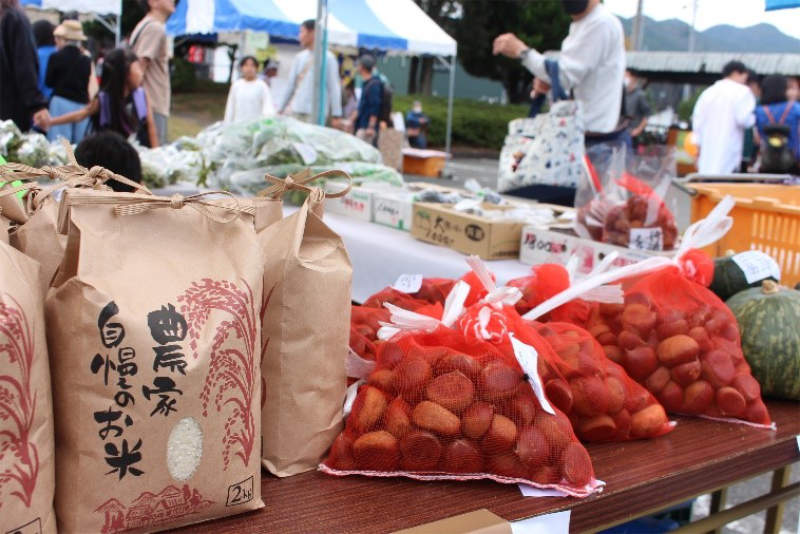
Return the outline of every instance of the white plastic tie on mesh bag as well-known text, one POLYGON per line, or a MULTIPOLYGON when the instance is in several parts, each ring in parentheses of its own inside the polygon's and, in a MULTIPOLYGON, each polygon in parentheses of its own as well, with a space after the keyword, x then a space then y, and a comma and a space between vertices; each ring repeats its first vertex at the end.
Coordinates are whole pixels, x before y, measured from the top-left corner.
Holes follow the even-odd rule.
POLYGON ((402 331, 419 331, 432 332, 440 325, 451 327, 463 312, 464 304, 470 290, 470 286, 461 280, 454 285, 446 300, 441 320, 422 314, 406 310, 390 303, 383 304, 391 313, 389 322, 380 322, 381 326, 377 333, 378 339, 386 341, 402 331))
POLYGON ((376 366, 376 362, 371 360, 364 359, 351 349, 349 349, 345 364, 346 364, 346 373, 349 378, 364 378, 373 372, 376 366))
POLYGON ((345 419, 351 413, 353 405, 357 395, 358 390, 360 386, 366 383, 366 380, 362 378, 352 384, 347 388, 346 393, 345 399, 343 407, 343 415, 345 419))
POLYGON ((604 272, 585 278, 526 313, 523 318, 527 320, 534 320, 604 284, 609 284, 629 277, 647 274, 668 266, 675 266, 682 268, 681 257, 690 249, 708 246, 723 237, 731 229, 733 222, 732 218, 727 215, 736 203, 731 196, 725 196, 706 218, 691 225, 685 232, 681 241, 681 246, 673 258, 658 256, 649 258, 640 262, 604 272))
MULTIPOLYGON (((624 293, 618 283, 613 285, 604 285, 587 291, 582 297, 583 300, 607 304, 620 304, 624 303, 624 293)), ((616 251, 612 251, 603 258, 600 263, 594 267, 587 277, 591 277, 609 270, 619 255, 616 251)), ((567 268, 571 283, 575 280, 573 274, 577 268, 577 263, 579 259, 577 255, 573 255, 568 262, 567 268), (570 262, 575 264, 574 270, 570 273, 570 262)))
POLYGON ((477 256, 471 254, 466 261, 488 293, 481 302, 486 303, 497 309, 501 309, 504 306, 514 306, 522 297, 522 293, 518 288, 508 286, 498 287, 492 278, 491 274, 483 261, 477 256))

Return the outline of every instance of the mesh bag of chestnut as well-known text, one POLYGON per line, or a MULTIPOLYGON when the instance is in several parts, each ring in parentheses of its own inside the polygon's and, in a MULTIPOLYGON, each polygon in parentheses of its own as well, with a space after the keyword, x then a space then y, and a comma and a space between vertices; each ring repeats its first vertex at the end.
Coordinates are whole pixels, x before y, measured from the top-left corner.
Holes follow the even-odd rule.
POLYGON ((521 293, 521 299, 514 305, 519 314, 525 314, 533 308, 569 287, 570 283, 570 276, 566 268, 559 264, 551 264, 547 263, 532 266, 530 275, 511 280, 506 285, 518 288, 521 293))
POLYGON ((543 376, 547 396, 568 416, 578 437, 584 441, 620 441, 657 437, 672 430, 674 424, 669 422, 663 408, 648 390, 631 379, 626 373, 623 367, 611 360, 607 354, 611 347, 602 347, 588 331, 569 323, 550 322, 533 324, 537 331, 551 346, 556 358, 551 364, 559 374, 551 378, 543 376))
POLYGON ((603 172, 598 173, 591 166, 577 189, 575 204, 577 210, 576 231, 582 236, 625 247, 659 251, 673 250, 677 246, 678 231, 674 216, 663 200, 672 178, 676 176, 674 149, 670 148, 646 155, 627 155, 624 146, 610 153, 592 159, 603 172))
MULTIPOLYGON (((359 389, 343 432, 337 438, 320 469, 334 475, 404 476, 424 480, 450 479, 455 480, 490 479, 504 483, 525 483, 544 488, 554 488, 579 497, 589 495, 602 485, 595 479, 590 457, 573 432, 569 419, 549 402, 540 388, 538 397, 532 385, 539 380, 535 366, 536 381, 524 372, 515 356, 509 332, 515 312, 512 306, 488 311, 495 315, 487 326, 492 342, 467 334, 484 321, 479 309, 468 309, 453 329, 440 325, 434 330, 401 331, 378 346, 377 366, 359 389)), ((521 336, 538 355, 553 349, 529 327, 521 336)))
POLYGON ((371 296, 363 302, 363 306, 373 308, 382 308, 385 303, 393 304, 405 309, 413 310, 422 305, 439 303, 444 304, 446 298, 456 281, 443 278, 423 278, 421 285, 418 291, 411 293, 404 293, 392 287, 387 287, 371 296))
POLYGON ((737 323, 732 313, 711 291, 685 277, 678 267, 673 266, 624 282, 625 302, 621 305, 594 305, 585 326, 603 347, 608 357, 623 366, 630 377, 646 387, 661 403, 668 412, 739 420, 753 424, 770 426, 770 417, 761 398, 759 384, 751 375, 750 368, 743 356, 737 323))
POLYGON ((734 204, 733 198, 725 197, 706 218, 691 225, 682 238, 682 244, 674 259, 659 257, 604 273, 577 284, 621 281, 625 302, 606 304, 567 299, 570 293, 575 294, 579 288, 574 287, 524 316, 531 320, 548 313, 551 320, 572 322, 584 328, 595 338, 609 358, 622 366, 630 377, 650 391, 668 412, 734 421, 765 427, 773 427, 760 393, 760 386, 751 373, 742 351, 739 329, 733 314, 716 295, 703 285, 710 280, 710 263, 703 253, 693 248, 706 246, 716 241, 730 229, 733 220, 726 215, 734 204))
POLYGON ((351 316, 350 339, 349 343, 350 349, 363 359, 376 360, 376 351, 375 342, 377 339, 377 333, 380 328, 380 322, 389 322, 390 312, 386 309, 352 305, 351 308, 351 316))

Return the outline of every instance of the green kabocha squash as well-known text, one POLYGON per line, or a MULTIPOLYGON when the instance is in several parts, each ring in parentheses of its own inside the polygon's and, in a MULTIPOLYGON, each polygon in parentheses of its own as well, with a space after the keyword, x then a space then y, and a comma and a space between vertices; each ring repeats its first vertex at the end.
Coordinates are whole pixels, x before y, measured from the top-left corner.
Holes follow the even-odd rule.
POLYGON ((723 302, 739 292, 748 288, 760 286, 763 280, 768 279, 776 281, 780 281, 780 270, 775 260, 761 251, 752 250, 736 254, 732 251, 728 251, 725 256, 714 260, 714 270, 713 281, 709 287, 723 302))
POLYGON ((762 386, 762 394, 770 396, 800 400, 800 291, 781 286, 770 280, 765 280, 761 288, 751 288, 738 293, 726 302, 736 317, 740 329, 743 353, 752 369, 752 374, 762 386))

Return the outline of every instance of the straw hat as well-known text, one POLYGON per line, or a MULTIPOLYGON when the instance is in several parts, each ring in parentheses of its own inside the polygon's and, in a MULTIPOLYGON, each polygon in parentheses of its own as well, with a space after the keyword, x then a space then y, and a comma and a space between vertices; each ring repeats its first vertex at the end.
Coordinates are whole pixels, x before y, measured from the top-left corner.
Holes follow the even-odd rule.
POLYGON ((65 20, 55 29, 53 35, 69 41, 84 41, 87 39, 82 30, 82 24, 76 20, 65 20))

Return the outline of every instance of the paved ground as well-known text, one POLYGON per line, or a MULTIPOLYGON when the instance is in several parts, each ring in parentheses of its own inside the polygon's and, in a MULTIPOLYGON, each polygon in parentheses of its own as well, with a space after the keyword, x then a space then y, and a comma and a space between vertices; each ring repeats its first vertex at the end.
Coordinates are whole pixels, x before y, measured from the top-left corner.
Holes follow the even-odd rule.
MULTIPOLYGON (((462 185, 470 178, 474 178, 483 186, 495 188, 497 183, 497 173, 498 163, 497 159, 481 158, 456 158, 447 166, 445 179, 422 179, 416 176, 406 176, 407 180, 421 180, 444 184, 451 183, 462 185)), ((771 484, 771 474, 765 474, 732 486, 728 493, 728 507, 732 506, 760 496, 768 492, 771 484)), ((733 522, 724 528, 723 534, 755 534, 763 531, 765 512, 733 522)), ((685 228, 689 221, 690 198, 677 188, 671 188, 667 196, 667 202, 674 207, 679 227, 685 228)), ((797 534, 800 529, 800 497, 787 502, 780 534, 797 534)), ((710 504, 710 495, 704 495, 697 499, 693 506, 693 519, 705 517, 708 513, 710 504)), ((794 464, 791 482, 800 481, 800 464, 794 464)))

